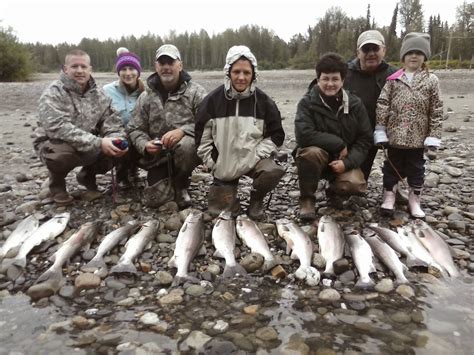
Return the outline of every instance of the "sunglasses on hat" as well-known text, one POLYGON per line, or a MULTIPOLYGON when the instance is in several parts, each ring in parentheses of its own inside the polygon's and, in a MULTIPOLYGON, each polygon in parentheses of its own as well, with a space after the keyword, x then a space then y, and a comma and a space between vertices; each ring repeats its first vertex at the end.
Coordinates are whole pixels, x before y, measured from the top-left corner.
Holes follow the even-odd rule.
POLYGON ((377 52, 380 50, 380 46, 375 44, 366 44, 361 48, 362 52, 366 54, 372 51, 376 53, 377 52))

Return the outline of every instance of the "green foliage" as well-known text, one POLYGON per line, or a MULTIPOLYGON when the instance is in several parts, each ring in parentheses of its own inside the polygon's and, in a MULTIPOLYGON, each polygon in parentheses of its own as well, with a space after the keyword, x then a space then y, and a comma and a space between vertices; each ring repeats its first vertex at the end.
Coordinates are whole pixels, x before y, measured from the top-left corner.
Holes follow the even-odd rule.
POLYGON ((29 50, 22 44, 20 44, 10 28, 6 29, 0 26, 0 81, 23 81, 28 79, 32 72, 32 65, 29 50))
MULTIPOLYGON (((338 53, 348 61, 355 56, 357 37, 366 29, 377 29, 384 35, 386 42, 386 60, 398 63, 401 41, 404 33, 414 30, 428 32, 431 36, 431 44, 432 60, 445 59, 449 50, 449 59, 459 60, 458 66, 462 67, 473 57, 474 39, 472 22, 473 4, 465 2, 457 8, 456 24, 449 27, 447 22, 443 22, 440 15, 430 17, 424 29, 423 12, 420 0, 402 0, 395 6, 389 26, 380 27, 371 16, 371 8, 368 4, 366 16, 351 18, 339 7, 332 7, 303 33, 295 34, 289 42, 285 42, 270 30, 256 25, 246 25, 236 29, 229 29, 211 36, 203 29, 197 32, 179 34, 172 30, 167 35, 161 36, 149 33, 138 38, 134 36, 123 37, 118 40, 109 39, 104 41, 86 38, 76 45, 65 43, 54 46, 40 43, 26 45, 34 60, 36 70, 43 72, 59 71, 66 53, 73 48, 78 47, 89 53, 95 71, 114 71, 116 48, 126 47, 140 56, 143 70, 154 71, 155 50, 164 43, 174 43, 180 50, 185 70, 219 70, 223 68, 227 51, 232 45, 247 45, 256 55, 260 69, 278 69, 282 68, 313 69, 320 56, 329 51, 338 53), (397 36, 397 23, 402 23, 402 36, 397 36)), ((11 32, 6 33, 11 36, 11 32)))

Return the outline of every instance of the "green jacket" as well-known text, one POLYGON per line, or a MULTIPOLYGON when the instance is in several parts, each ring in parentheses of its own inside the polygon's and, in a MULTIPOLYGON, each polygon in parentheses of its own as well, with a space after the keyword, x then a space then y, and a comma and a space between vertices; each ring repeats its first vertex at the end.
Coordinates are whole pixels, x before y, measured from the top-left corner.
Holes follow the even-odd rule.
POLYGON ((343 159, 346 170, 358 168, 365 158, 369 149, 373 145, 372 130, 366 110, 364 106, 359 98, 343 90, 343 102, 337 113, 333 112, 320 96, 318 85, 310 86, 308 91, 298 103, 295 121, 295 134, 298 147, 316 146, 328 152, 331 160, 337 158, 339 152, 347 146, 348 156, 343 159))

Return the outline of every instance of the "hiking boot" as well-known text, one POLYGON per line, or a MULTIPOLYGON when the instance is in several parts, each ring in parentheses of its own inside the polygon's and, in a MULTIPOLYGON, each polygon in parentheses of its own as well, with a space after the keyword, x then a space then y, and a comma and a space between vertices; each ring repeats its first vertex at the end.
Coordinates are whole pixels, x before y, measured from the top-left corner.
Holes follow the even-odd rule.
POLYGON ((72 204, 72 203, 74 199, 67 191, 61 191, 53 194, 51 196, 54 202, 59 205, 64 206, 72 204))
POLYGON ((312 221, 316 218, 315 205, 315 197, 306 196, 304 197, 300 197, 299 202, 300 211, 299 214, 299 218, 304 221, 312 221))
POLYGON ((190 207, 192 203, 191 198, 187 190, 188 189, 180 189, 175 191, 175 201, 177 204, 180 210, 190 207))
POLYGON ((255 220, 259 220, 263 219, 265 215, 264 214, 263 202, 264 194, 263 196, 259 193, 256 191, 252 191, 250 197, 249 206, 247 212, 248 216, 252 219, 255 220))
POLYGON ((87 190, 93 191, 97 191, 98 189, 96 182, 95 174, 92 174, 85 169, 85 167, 84 166, 76 176, 77 182, 81 185, 85 186, 87 190))
POLYGON ((387 216, 392 216, 394 212, 394 208, 396 197, 396 186, 395 186, 390 190, 384 190, 383 196, 383 200, 380 208, 381 212, 382 215, 387 216))
POLYGON ((423 219, 425 218, 425 214, 423 210, 421 208, 421 190, 419 189, 413 189, 411 188, 409 192, 408 201, 408 209, 412 217, 415 218, 423 219))

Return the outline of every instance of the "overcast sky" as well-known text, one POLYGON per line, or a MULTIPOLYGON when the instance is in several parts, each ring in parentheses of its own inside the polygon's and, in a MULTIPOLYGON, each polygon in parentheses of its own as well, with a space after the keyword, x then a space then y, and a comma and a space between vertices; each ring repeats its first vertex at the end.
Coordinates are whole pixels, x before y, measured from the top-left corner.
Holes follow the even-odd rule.
MULTIPOLYGON (((340 6, 347 15, 353 17, 366 16, 367 3, 371 3, 371 15, 378 25, 389 26, 397 0, 351 0, 329 1, 307 0, 282 1, 276 0, 242 0, 235 2, 212 0, 204 1, 164 0, 139 0, 125 2, 121 0, 64 0, 54 1, 0 0, 0 26, 12 26, 20 42, 38 42, 54 44, 65 42, 76 44, 84 37, 104 40, 108 38, 118 39, 123 35, 134 35, 138 38, 148 32, 163 36, 176 29, 177 33, 199 31, 202 27, 211 36, 230 28, 236 29, 243 25, 255 24, 273 30, 275 34, 287 41, 296 33, 305 33, 309 25, 313 27, 331 6, 340 6)), ((443 21, 453 24, 455 20, 456 8, 464 2, 460 0, 421 0, 426 21, 430 15, 440 14, 443 21)))

